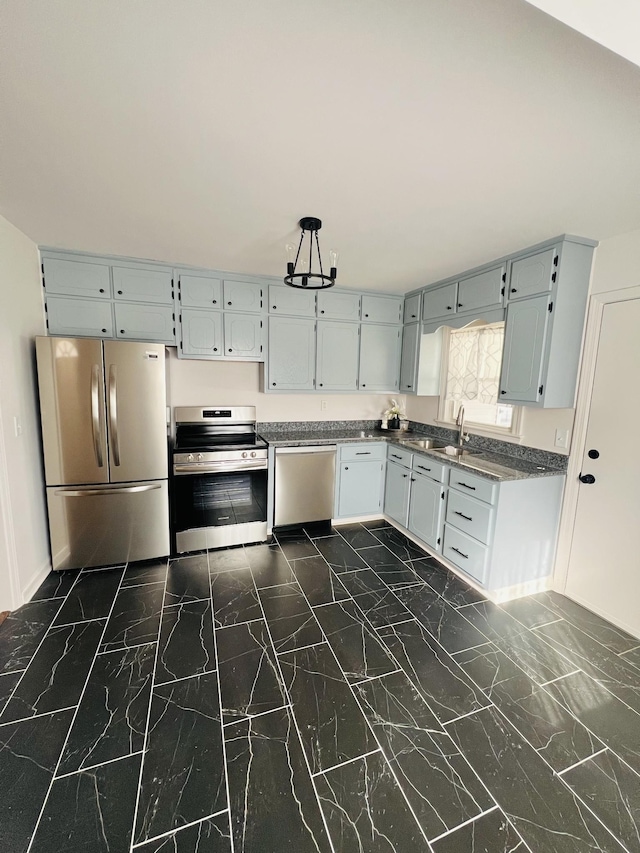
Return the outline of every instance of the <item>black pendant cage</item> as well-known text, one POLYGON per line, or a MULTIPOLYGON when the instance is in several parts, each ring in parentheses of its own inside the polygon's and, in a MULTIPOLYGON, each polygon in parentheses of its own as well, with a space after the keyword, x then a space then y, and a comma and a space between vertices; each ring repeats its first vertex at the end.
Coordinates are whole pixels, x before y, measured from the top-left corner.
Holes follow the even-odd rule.
POLYGON ((319 289, 326 289, 334 286, 337 275, 337 267, 330 267, 330 275, 324 274, 319 244, 318 232, 322 226, 321 220, 315 217, 303 217, 299 222, 301 233, 295 260, 287 262, 287 274, 284 278, 284 282, 289 286, 308 290, 319 289), (303 247, 304 240, 308 233, 309 242, 308 271, 302 272, 296 272, 303 247), (314 246, 318 264, 319 272, 313 272, 314 246))

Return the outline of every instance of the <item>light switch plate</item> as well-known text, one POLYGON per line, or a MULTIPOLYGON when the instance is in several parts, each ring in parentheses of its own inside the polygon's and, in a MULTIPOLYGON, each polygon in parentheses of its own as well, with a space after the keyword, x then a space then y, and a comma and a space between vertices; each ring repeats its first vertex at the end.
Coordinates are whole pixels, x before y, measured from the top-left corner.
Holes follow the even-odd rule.
POLYGON ((559 448, 568 448, 569 436, 569 430, 565 429, 556 429, 555 434, 555 446, 559 448))

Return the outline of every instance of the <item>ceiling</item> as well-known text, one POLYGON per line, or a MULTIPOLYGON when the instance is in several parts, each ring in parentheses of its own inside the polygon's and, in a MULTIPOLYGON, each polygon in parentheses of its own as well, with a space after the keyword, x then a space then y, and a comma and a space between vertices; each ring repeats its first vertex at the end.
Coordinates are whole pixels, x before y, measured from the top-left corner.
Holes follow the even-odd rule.
POLYGON ((522 0, 324 0, 312 4, 289 0, 2 0, 0 27, 0 213, 39 244, 184 263, 247 273, 284 274, 284 245, 296 234, 296 222, 304 214, 322 217, 321 246, 340 250, 339 281, 344 286, 402 292, 564 232, 599 239, 640 228, 640 68, 522 0))

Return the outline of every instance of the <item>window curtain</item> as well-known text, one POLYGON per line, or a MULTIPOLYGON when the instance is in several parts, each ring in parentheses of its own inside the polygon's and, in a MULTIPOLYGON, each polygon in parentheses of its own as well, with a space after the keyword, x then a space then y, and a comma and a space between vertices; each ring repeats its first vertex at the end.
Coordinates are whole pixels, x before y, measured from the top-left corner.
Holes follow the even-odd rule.
POLYGON ((450 340, 446 397, 457 402, 472 400, 482 403, 496 404, 498 400, 499 383, 504 337, 504 323, 451 331, 450 340))

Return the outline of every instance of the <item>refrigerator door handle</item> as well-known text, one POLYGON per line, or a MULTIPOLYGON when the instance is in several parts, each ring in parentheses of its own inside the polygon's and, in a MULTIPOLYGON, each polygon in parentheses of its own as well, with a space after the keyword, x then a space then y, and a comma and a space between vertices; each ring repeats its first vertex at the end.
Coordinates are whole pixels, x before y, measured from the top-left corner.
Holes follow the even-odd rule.
POLYGON ((114 465, 120 467, 120 454, 118 434, 117 411, 117 369, 115 364, 111 364, 109 370, 109 414, 110 422, 111 444, 114 465))
POLYGON ((99 410, 99 391, 100 365, 94 364, 92 368, 91 385, 91 410, 92 432, 94 451, 98 467, 104 467, 101 438, 99 410))
POLYGON ((58 496, 67 497, 104 496, 114 494, 133 493, 146 492, 162 488, 161 482, 156 484, 149 484, 126 487, 122 487, 99 489, 85 489, 79 490, 59 489, 53 493, 58 496))

